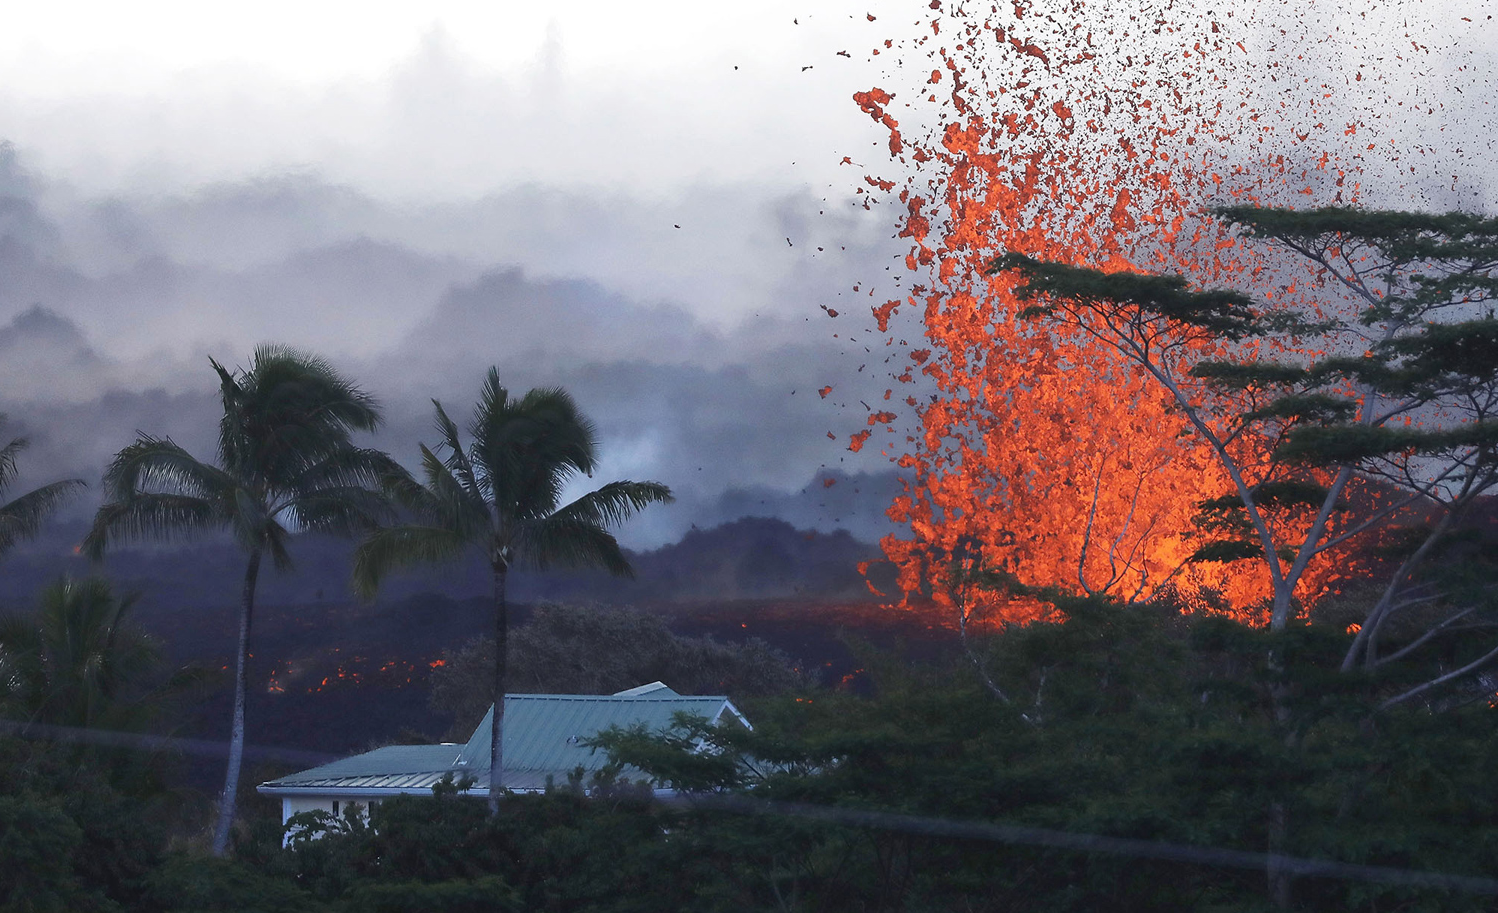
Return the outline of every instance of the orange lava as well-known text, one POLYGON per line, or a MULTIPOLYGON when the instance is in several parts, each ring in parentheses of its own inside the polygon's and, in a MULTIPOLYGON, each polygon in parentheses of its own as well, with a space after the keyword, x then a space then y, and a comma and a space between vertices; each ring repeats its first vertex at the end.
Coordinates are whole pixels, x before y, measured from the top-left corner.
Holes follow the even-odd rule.
MULTIPOLYGON (((887 133, 894 166, 906 179, 870 185, 899 187, 886 202, 898 203, 910 292, 872 309, 880 332, 901 343, 915 331, 923 336, 893 376, 911 389, 905 414, 878 412, 851 438, 850 450, 876 443, 912 480, 888 512, 909 534, 887 536, 880 545, 897 568, 903 608, 924 592, 947 615, 959 599, 981 602, 990 622, 1024 622, 1044 615, 1044 603, 950 584, 953 556, 965 554, 1026 584, 1142 600, 1168 590, 1188 604, 1222 607, 1248 618, 1270 590, 1258 563, 1185 564, 1201 540, 1193 521, 1199 502, 1230 490, 1228 480, 1156 383, 1110 348, 1082 334, 1022 319, 1008 276, 986 277, 982 268, 1005 251, 1106 269, 1181 273, 1197 287, 1233 285, 1263 297, 1304 295, 1315 283, 1279 285, 1283 265, 1269 262, 1205 213, 1212 204, 1249 200, 1324 205, 1356 198, 1350 170, 1322 149, 1315 162, 1284 154, 1285 143, 1343 134, 1344 124, 1303 128, 1286 115, 1271 125, 1243 98, 1273 97, 1243 50, 1244 21, 1172 11, 1172 3, 1112 4, 1062 0, 1000 8, 983 4, 981 14, 936 10, 923 37, 904 47, 906 59, 926 54, 935 66, 904 65, 929 77, 896 92, 874 87, 853 99, 887 133)), ((1190 344, 1189 358, 1226 354, 1200 342, 1190 344)), ((1324 572, 1305 583, 1308 596, 1328 586, 1324 572)), ((1244 440, 1237 446, 1267 452, 1262 442, 1244 440)))

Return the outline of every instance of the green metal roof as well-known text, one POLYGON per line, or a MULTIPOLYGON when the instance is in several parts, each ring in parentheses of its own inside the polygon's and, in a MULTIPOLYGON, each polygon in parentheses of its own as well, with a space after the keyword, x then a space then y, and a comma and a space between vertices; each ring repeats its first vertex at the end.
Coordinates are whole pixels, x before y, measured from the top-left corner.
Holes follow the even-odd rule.
POLYGON ((262 785, 274 788, 278 787, 395 790, 427 790, 445 774, 452 771, 459 745, 388 746, 283 777, 262 785))
MULTIPOLYGON (((650 730, 667 728, 678 711, 699 715, 716 722, 728 711, 730 718, 742 719, 724 696, 694 697, 654 692, 641 695, 507 695, 503 730, 506 780, 511 772, 518 774, 535 771, 564 772, 560 782, 565 782, 565 773, 581 766, 587 771, 601 769, 607 758, 581 742, 612 726, 627 727, 643 723, 650 730)), ((492 706, 457 759, 458 768, 476 772, 489 770, 493 710, 492 706)))
MULTIPOLYGON (((732 720, 748 727, 748 723, 725 696, 683 696, 658 682, 610 695, 507 694, 504 723, 505 785, 509 790, 544 790, 548 778, 563 785, 571 771, 581 766, 586 772, 600 769, 608 758, 581 743, 609 726, 627 727, 643 723, 650 730, 666 729, 677 712, 700 715, 714 722, 732 720)), ((472 776, 478 783, 477 793, 487 792, 493 710, 492 706, 466 745, 391 746, 347 758, 261 784, 259 791, 272 795, 323 792, 381 794, 391 792, 425 792, 447 773, 472 776)))

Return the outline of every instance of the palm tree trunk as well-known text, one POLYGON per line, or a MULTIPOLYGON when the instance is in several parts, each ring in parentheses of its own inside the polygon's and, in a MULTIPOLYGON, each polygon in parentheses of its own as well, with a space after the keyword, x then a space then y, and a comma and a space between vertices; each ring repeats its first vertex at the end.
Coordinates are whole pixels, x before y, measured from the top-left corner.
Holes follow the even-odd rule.
POLYGON ((256 583, 262 552, 257 546, 251 552, 244 580, 239 631, 234 700, 229 753, 224 790, 221 796, 212 850, 215 856, 222 857, 226 851, 230 832, 236 811, 237 789, 241 771, 245 734, 245 712, 247 689, 247 663, 256 583))
POLYGON ((506 688, 507 666, 508 610, 506 595, 507 565, 496 564, 493 569, 495 662, 492 687, 493 699, 493 712, 491 738, 491 756, 488 803, 492 815, 498 813, 500 795, 503 788, 503 753, 502 736, 506 688))

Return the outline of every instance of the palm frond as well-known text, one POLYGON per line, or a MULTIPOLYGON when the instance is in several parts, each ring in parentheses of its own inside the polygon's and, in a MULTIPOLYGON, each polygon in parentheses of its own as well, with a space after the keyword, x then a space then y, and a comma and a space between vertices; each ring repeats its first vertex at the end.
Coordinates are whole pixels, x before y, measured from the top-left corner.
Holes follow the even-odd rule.
MULTIPOLYGON (((440 514, 440 509, 435 503, 434 497, 430 491, 413 477, 405 467, 396 465, 392 471, 380 480, 380 488, 394 507, 415 517, 434 517, 440 514)), ((424 444, 420 446, 425 455, 428 451, 424 444)), ((428 459, 441 463, 434 455, 428 459)))
POLYGON ((0 553, 7 551, 21 541, 32 539, 38 534, 43 520, 87 485, 82 480, 72 479, 52 483, 40 487, 19 497, 0 507, 0 553))
POLYGON ((294 411, 305 411, 313 422, 329 429, 337 428, 346 431, 375 431, 382 422, 381 410, 375 398, 347 380, 322 357, 284 345, 268 344, 257 347, 249 376, 255 380, 257 388, 263 384, 273 388, 278 397, 295 405, 294 411))
POLYGON ((519 410, 535 415, 544 423, 546 461, 566 464, 585 474, 591 474, 596 467, 597 433, 595 425, 583 415, 572 396, 560 387, 532 389, 523 397, 519 405, 519 410))
POLYGON ((14 652, 22 652, 34 649, 36 637, 36 626, 34 620, 15 614, 0 614, 0 650, 8 650, 14 652))
POLYGON ((437 452, 422 446, 423 486, 403 472, 388 476, 383 487, 391 499, 420 520, 418 524, 373 531, 356 550, 355 587, 367 597, 390 569, 431 561, 449 560, 468 543, 488 549, 505 545, 513 563, 545 568, 555 564, 601 567, 621 576, 632 573, 616 540, 606 529, 647 505, 671 500, 669 488, 657 482, 614 482, 558 510, 563 489, 575 474, 594 470, 596 463, 595 429, 566 392, 558 388, 537 388, 516 399, 500 384, 497 369, 490 368, 468 427, 474 442, 465 449, 461 433, 439 402, 434 401, 435 421, 440 440, 437 452))
POLYGON ((556 512, 557 517, 607 527, 615 526, 652 503, 672 503, 674 498, 669 488, 662 483, 650 481, 643 482, 617 481, 605 485, 576 499, 556 512))
POLYGON ((218 440, 219 462, 232 472, 246 464, 245 443, 241 429, 244 422, 244 392, 234 374, 210 356, 210 365, 219 376, 222 410, 218 440))
MULTIPOLYGON (((0 450, 0 491, 5 490, 15 480, 18 471, 17 464, 18 454, 29 446, 29 439, 21 436, 13 439, 0 450)), ((0 427, 4 426, 5 416, 0 413, 0 427)))
POLYGON ((230 519, 214 501, 185 495, 154 493, 142 493, 128 500, 106 503, 96 514, 93 524, 82 545, 83 553, 98 561, 109 547, 122 541, 144 539, 167 540, 188 538, 202 532, 227 526, 230 519))
POLYGON ((470 426, 474 437, 473 460, 483 467, 494 503, 523 516, 544 516, 556 508, 562 488, 573 474, 592 472, 596 464, 595 428, 581 415, 574 400, 561 388, 541 388, 532 390, 519 400, 509 399, 498 382, 497 371, 491 367, 484 391, 470 426))
POLYGON ((0 710, 9 715, 31 715, 39 702, 38 697, 44 690, 45 662, 37 625, 34 619, 12 614, 0 615, 0 710))
POLYGON ((277 571, 286 571, 291 569, 294 564, 287 546, 290 532, 282 525, 273 521, 266 524, 260 531, 259 541, 265 551, 269 553, 273 565, 277 571))
POLYGON ((235 480, 227 473, 215 466, 200 461, 170 439, 138 434, 137 440, 119 451, 106 469, 104 476, 104 496, 107 501, 122 502, 146 492, 178 494, 208 500, 224 499, 235 488, 235 480))
MULTIPOLYGON (((464 447, 457 426, 447 414, 439 401, 432 399, 435 413, 434 423, 442 439, 439 446, 446 448, 448 455, 442 462, 449 473, 453 474, 475 500, 483 500, 486 496, 486 492, 464 447)), ((423 454, 429 453, 423 444, 423 454)), ((431 476, 431 470, 427 469, 429 481, 431 476)))
POLYGON ((503 489, 508 492, 506 503, 518 518, 538 518, 548 516, 555 512, 561 502, 561 497, 568 484, 579 472, 568 463, 559 463, 538 459, 530 463, 520 465, 512 470, 503 489))
POLYGON ((161 649, 155 641, 125 621, 133 599, 116 598, 107 582, 95 576, 78 581, 64 576, 42 591, 38 613, 31 620, 30 648, 36 653, 36 662, 23 672, 29 679, 26 710, 32 718, 52 723, 85 726, 126 719, 132 706, 131 694, 161 663, 161 649))
POLYGON ((307 493, 325 489, 355 487, 376 488, 387 476, 404 472, 403 467, 386 453, 375 449, 348 446, 339 448, 325 455, 317 462, 309 466, 292 482, 291 490, 298 493, 307 493))
POLYGON ((616 576, 633 578, 633 571, 614 536, 597 524, 555 516, 526 522, 516 527, 513 545, 519 563, 540 570, 546 570, 553 566, 601 568, 616 576))
POLYGON ((469 432, 474 438, 481 438, 485 436, 486 423, 493 421, 496 417, 510 413, 512 408, 507 388, 501 383, 497 367, 491 366, 488 370, 470 422, 469 432))
POLYGON ((340 376, 324 359, 288 347, 272 345, 257 347, 249 368, 234 375, 214 362, 223 386, 225 411, 220 431, 220 451, 225 467, 246 483, 255 478, 282 484, 328 455, 349 444, 350 433, 357 430, 372 430, 380 424, 380 409, 373 398, 340 376))
POLYGON ((425 488, 429 497, 427 503, 433 512, 423 519, 431 524, 452 528, 461 535, 472 536, 491 531, 493 525, 488 505, 481 497, 455 477, 446 463, 422 444, 423 470, 427 480, 425 488))
POLYGON ((293 528, 345 536, 358 534, 385 522, 395 521, 395 512, 389 500, 380 492, 356 486, 337 487, 324 488, 298 497, 288 502, 282 510, 293 528))
POLYGON ((421 526, 383 527, 372 531, 359 543, 355 551, 352 570, 352 586, 360 598, 371 599, 384 578, 394 571, 426 563, 445 563, 455 560, 477 540, 465 537, 450 529, 421 526))

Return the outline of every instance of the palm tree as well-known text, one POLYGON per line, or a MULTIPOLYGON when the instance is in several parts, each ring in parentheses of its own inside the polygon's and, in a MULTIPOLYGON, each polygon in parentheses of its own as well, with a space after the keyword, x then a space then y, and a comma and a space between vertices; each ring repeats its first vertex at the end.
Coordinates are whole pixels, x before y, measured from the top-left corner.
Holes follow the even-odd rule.
POLYGON ((375 429, 381 418, 374 399, 342 378, 324 360, 284 346, 257 347, 249 368, 234 374, 210 358, 220 379, 223 410, 219 431, 217 465, 200 461, 172 441, 143 434, 117 454, 104 475, 105 499, 84 542, 85 551, 96 560, 117 541, 143 538, 168 539, 227 529, 249 556, 242 585, 229 759, 213 842, 214 855, 224 854, 235 812, 244 741, 247 668, 256 583, 263 557, 268 553, 277 570, 291 565, 286 543, 295 531, 316 531, 347 535, 372 524, 384 513, 385 499, 372 487, 399 467, 385 453, 353 446, 350 433, 375 429))
MULTIPOLYGON (((38 534, 42 520, 64 502, 76 494, 86 484, 80 479, 69 479, 48 484, 20 496, 0 507, 0 554, 7 552, 22 541, 33 539, 38 534)), ((4 491, 15 481, 17 474, 17 457, 30 444, 27 438, 17 437, 0 449, 0 492, 4 491)), ((0 414, 0 428, 5 424, 5 417, 0 414)))
POLYGON ((489 793, 489 807, 496 811, 503 786, 502 726, 506 680, 508 617, 506 582, 511 567, 528 566, 541 571, 555 565, 600 567, 620 577, 633 574, 614 536, 606 530, 651 503, 672 501, 670 489, 658 482, 613 481, 562 506, 560 500, 567 483, 580 474, 591 475, 596 465, 594 428, 566 392, 558 388, 534 389, 512 400, 492 367, 467 429, 474 441, 465 449, 457 427, 437 400, 433 401, 443 458, 421 445, 424 486, 402 471, 388 478, 385 486, 393 501, 411 515, 412 523, 370 531, 355 551, 354 587, 369 599, 384 576, 396 568, 421 563, 454 560, 473 548, 481 552, 492 570, 495 650, 489 793))
POLYGON ((65 577, 42 590, 39 611, 34 617, 8 615, 0 619, 0 704, 8 713, 25 715, 27 722, 77 727, 103 726, 129 728, 143 708, 129 701, 133 694, 163 662, 157 643, 126 622, 134 598, 115 598, 107 581, 93 577, 78 581, 65 577))

